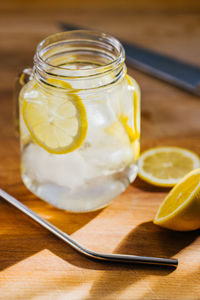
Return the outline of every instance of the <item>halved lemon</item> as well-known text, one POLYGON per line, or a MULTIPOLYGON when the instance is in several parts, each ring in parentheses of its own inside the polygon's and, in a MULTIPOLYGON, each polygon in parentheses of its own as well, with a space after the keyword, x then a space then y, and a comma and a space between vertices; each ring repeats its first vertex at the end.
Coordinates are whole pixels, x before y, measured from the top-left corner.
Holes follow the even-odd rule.
POLYGON ((156 224, 169 229, 181 231, 185 231, 194 230, 200 228, 200 168, 192 171, 187 175, 172 189, 163 202, 160 206, 157 212, 153 222, 156 224))
POLYGON ((52 95, 42 95, 36 86, 34 92, 39 96, 24 100, 22 107, 22 113, 24 121, 34 141, 48 152, 55 154, 64 154, 73 151, 82 145, 87 133, 87 117, 85 107, 80 97, 76 94, 67 92, 65 96, 56 97, 52 95))
POLYGON ((200 161, 198 155, 186 149, 178 147, 158 147, 156 148, 152 148, 144 152, 140 157, 138 163, 138 174, 140 178, 154 185, 158 186, 169 187, 173 186, 179 182, 186 174, 192 170, 200 167, 200 161))

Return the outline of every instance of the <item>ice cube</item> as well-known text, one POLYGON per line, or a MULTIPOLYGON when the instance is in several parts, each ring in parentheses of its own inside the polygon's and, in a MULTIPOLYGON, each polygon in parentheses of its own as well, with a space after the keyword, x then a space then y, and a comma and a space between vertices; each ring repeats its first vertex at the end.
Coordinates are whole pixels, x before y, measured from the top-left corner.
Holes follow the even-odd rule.
POLYGON ((53 183, 62 186, 68 187, 71 189, 75 189, 80 186, 84 184, 85 180, 90 176, 92 177, 94 175, 93 171, 90 167, 86 160, 82 157, 79 151, 75 151, 70 153, 57 155, 48 153, 48 152, 39 146, 35 144, 29 144, 25 149, 23 154, 22 159, 23 166, 27 175, 35 180, 40 183, 53 183))

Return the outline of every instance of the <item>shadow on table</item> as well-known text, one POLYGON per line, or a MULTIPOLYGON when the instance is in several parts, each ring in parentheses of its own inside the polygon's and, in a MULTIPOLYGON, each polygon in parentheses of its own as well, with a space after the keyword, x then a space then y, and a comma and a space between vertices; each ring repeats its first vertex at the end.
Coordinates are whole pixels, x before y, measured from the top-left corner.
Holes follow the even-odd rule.
MULTIPOLYGON (((0 201, 0 208, 2 212, 2 216, 10 216, 3 221, 2 225, 7 222, 5 228, 8 228, 9 235, 0 234, 0 248, 1 252, 0 263, 0 271, 19 262, 45 249, 69 263, 83 269, 102 270, 101 275, 94 282, 90 290, 90 295, 83 300, 89 300, 98 299, 96 295, 101 295, 99 299, 109 298, 109 296, 114 298, 116 294, 119 294, 130 286, 150 275, 159 276, 166 276, 175 270, 170 268, 146 265, 121 264, 101 262, 91 260, 80 254, 26 216, 19 212, 4 201, 0 201), (20 232, 24 232, 24 228, 26 228, 24 236, 20 232), (13 228, 13 235, 11 228, 13 228)), ((120 243, 113 253, 118 253, 149 256, 170 257, 175 255, 184 248, 194 241, 199 235, 200 231, 186 232, 175 232, 158 227, 151 222, 146 222, 139 225, 130 232, 120 243)), ((47 219, 67 233, 72 234, 91 221, 101 213, 101 211, 85 214, 74 214, 68 213, 58 210, 47 204, 43 203, 42 208, 39 212, 45 217, 46 213, 47 219)), ((53 291, 59 283, 62 287, 63 278, 58 276, 56 283, 48 286, 44 284, 38 287, 41 293, 53 291)), ((30 207, 34 209, 34 199, 29 199, 30 207)), ((151 298, 151 291, 147 291, 145 295, 151 298)), ((183 277, 186 287, 188 278, 183 277)), ((87 247, 87 240, 85 244, 87 247)))
MULTIPOLYGON (((2 256, 2 260, 0 260, 0 271, 42 250, 47 249, 69 262, 83 268, 102 270, 118 270, 120 265, 120 269, 129 270, 130 264, 127 265, 94 261, 89 259, 78 253, 69 246, 29 218, 4 201, 0 201, 2 213, 2 215, 9 216, 6 220, 7 223, 5 228, 9 228, 8 235, 0 235, 0 249, 6 251, 7 260, 2 256), (12 226, 14 231, 12 236, 11 231, 12 226), (17 223, 19 227, 13 227, 17 223), (24 227, 26 229, 24 234, 24 227)), ((151 222, 147 222, 139 225, 128 234, 114 251, 116 253, 132 254, 136 255, 170 257, 174 255, 193 241, 198 236, 199 232, 197 231, 187 233, 175 232, 163 229, 155 225, 151 222)), ((93 220, 101 211, 83 214, 72 214, 55 208, 50 205, 43 203, 42 207, 43 209, 39 214, 44 216, 44 212, 48 216, 47 220, 51 222, 66 233, 71 234, 75 232, 93 220)), ((144 270, 146 266, 134 265, 130 267, 144 270)), ((154 270, 158 267, 153 267, 147 266, 147 270, 154 270)), ((164 268, 159 271, 163 274, 164 268)), ((87 247, 87 240, 85 244, 87 247)))
MULTIPOLYGON (((80 255, 73 250, 73 249, 28 217, 0 198, 0 202, 1 216, 5 216, 5 220, 1 220, 2 224, 0 231, 0 249, 1 253, 0 260, 0 271, 13 265, 45 249, 47 249, 66 260, 72 259, 75 252, 78 258, 80 255)), ((35 211, 46 220, 49 221, 63 231, 70 235, 77 231, 93 220, 102 210, 94 212, 81 214, 69 213, 65 211, 57 209, 49 204, 42 202, 41 207, 37 204, 42 200, 34 199, 35 200, 29 199, 29 207, 35 211)))
MULTIPOLYGON (((175 232, 163 229, 155 225, 151 222, 147 222, 141 224, 128 234, 115 250, 114 252, 128 254, 149 256, 168 257, 168 258, 178 253, 182 249, 189 245, 199 235, 199 231, 195 231, 186 233, 180 232, 175 232)), ((114 265, 116 266, 104 272, 93 285, 90 291, 90 296, 83 300, 88 300, 97 299, 95 295, 101 294, 102 300, 105 296, 120 294, 120 292, 141 279, 144 279, 146 276, 151 275, 165 276, 174 271, 174 268, 157 266, 143 265, 133 265, 123 266, 123 273, 121 265, 120 266, 114 265)))
MULTIPOLYGON (((71 264, 83 269, 102 270, 102 274, 93 284, 90 291, 90 296, 85 299, 89 300, 96 299, 98 294, 101 295, 101 299, 107 296, 119 293, 130 285, 149 275, 165 276, 172 272, 173 268, 166 268, 155 266, 108 263, 91 260, 80 254, 30 219, 17 211, 7 203, 3 202, 0 209, 4 210, 3 215, 10 215, 5 228, 9 229, 9 235, 1 234, 0 241, 0 248, 2 252, 0 259, 0 271, 19 262, 45 249, 71 264), (14 220, 14 224, 19 224, 19 228, 12 228, 16 231, 12 236, 10 228, 13 227, 12 220, 14 220), (20 225, 22 233, 20 235, 20 225), (22 234, 26 228, 24 235, 22 234)), ((188 245, 199 235, 199 231, 196 231, 187 233, 175 232, 163 229, 155 225, 151 222, 147 222, 141 224, 134 229, 125 237, 114 251, 116 253, 150 256, 171 257, 188 245)), ((70 234, 80 229, 97 216, 101 211, 85 214, 69 214, 60 210, 56 210, 47 205, 43 212, 45 212, 52 223, 59 227, 64 231, 70 234), (65 223, 62 222, 65 215, 65 223)), ((87 240, 85 244, 87 247, 87 240)))
POLYGON ((136 187, 137 188, 146 192, 160 193, 169 192, 169 190, 172 188, 168 187, 164 187, 154 186, 149 184, 138 177, 137 177, 133 183, 132 182, 132 186, 136 187))

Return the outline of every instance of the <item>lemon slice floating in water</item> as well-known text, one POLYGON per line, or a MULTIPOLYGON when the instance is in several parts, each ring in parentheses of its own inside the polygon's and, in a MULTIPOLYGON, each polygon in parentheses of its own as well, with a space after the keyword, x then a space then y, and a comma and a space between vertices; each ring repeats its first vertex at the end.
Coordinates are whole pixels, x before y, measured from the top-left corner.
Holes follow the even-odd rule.
MULTIPOLYGON (((64 154, 73 151, 82 145, 87 133, 87 117, 84 105, 80 97, 74 93, 66 93, 65 96, 56 96, 50 95, 42 96, 38 87, 38 97, 29 99, 24 99, 22 110, 23 119, 34 141, 48 152, 55 154, 64 154)), ((66 83, 58 83, 62 85, 69 87, 70 85, 66 83)), ((34 87, 37 91, 37 86, 34 87)))
POLYGON ((152 148, 144 152, 139 159, 138 166, 138 174, 140 178, 154 185, 158 186, 169 187, 173 186, 179 182, 186 174, 192 170, 200 167, 200 163, 199 158, 196 154, 189 150, 178 147, 160 147, 156 148, 152 148))
POLYGON ((194 230, 200 228, 200 168, 192 171, 187 175, 172 189, 163 202, 159 208, 154 219, 154 223, 161 226, 169 229, 181 231, 185 231, 194 230))

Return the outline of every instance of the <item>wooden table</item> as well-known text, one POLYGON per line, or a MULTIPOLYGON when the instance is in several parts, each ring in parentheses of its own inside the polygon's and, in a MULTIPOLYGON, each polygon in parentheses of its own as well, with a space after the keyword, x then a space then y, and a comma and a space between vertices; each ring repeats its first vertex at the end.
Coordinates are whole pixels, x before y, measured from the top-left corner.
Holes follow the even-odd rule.
MULTIPOLYGON (((98 29, 147 47, 200 65, 200 3, 194 0, 172 1, 149 0, 125 1, 90 0, 80 1, 27 1, 0 1, 0 57, 1 65, 0 96, 1 100, 0 111, 0 186, 45 218, 90 248, 98 251, 169 257, 178 257, 179 265, 176 270, 147 266, 109 264, 92 261, 79 254, 2 200, 0 200, 0 299, 82 299, 86 300, 101 299, 163 299, 200 299, 200 244, 199 231, 184 233, 168 231, 153 225, 151 221, 158 207, 168 190, 151 187, 138 179, 106 209, 88 214, 72 214, 56 209, 40 200, 30 193, 22 183, 19 170, 20 161, 18 140, 15 136, 12 121, 12 101, 13 83, 17 73, 25 67, 31 65, 36 44, 49 34, 59 31, 58 22, 65 21, 98 29)), ((135 77, 142 89, 142 150, 159 145, 174 145, 186 147, 200 154, 200 101, 197 97, 129 68, 129 73, 135 77)))

